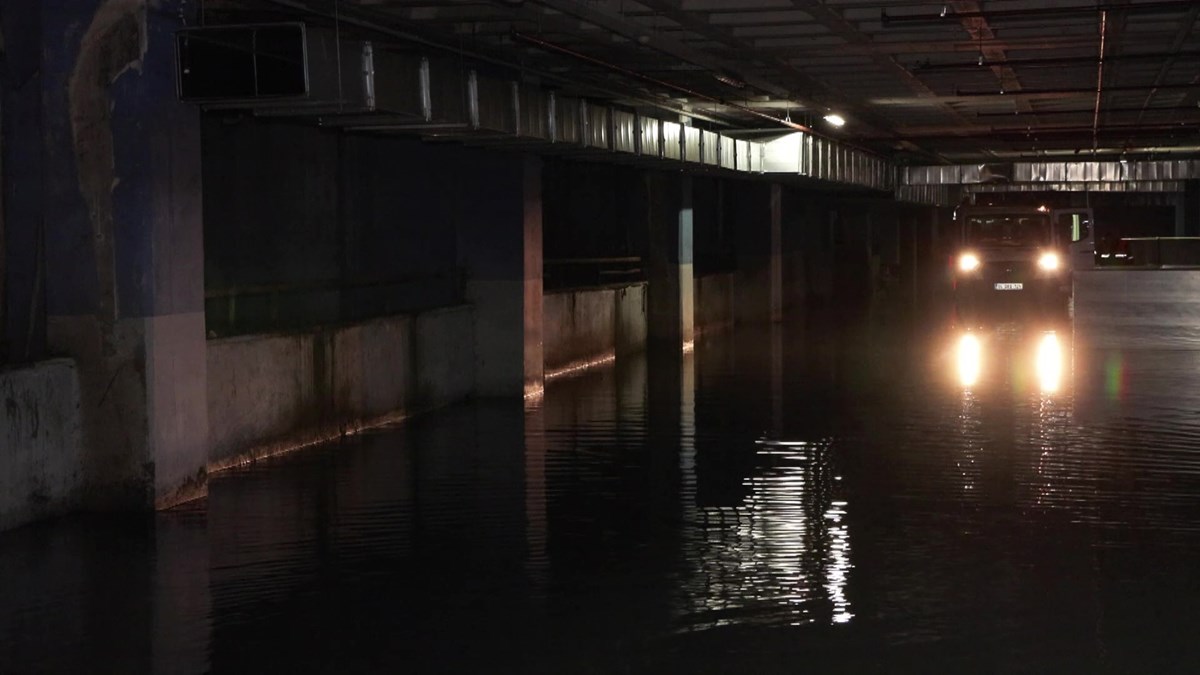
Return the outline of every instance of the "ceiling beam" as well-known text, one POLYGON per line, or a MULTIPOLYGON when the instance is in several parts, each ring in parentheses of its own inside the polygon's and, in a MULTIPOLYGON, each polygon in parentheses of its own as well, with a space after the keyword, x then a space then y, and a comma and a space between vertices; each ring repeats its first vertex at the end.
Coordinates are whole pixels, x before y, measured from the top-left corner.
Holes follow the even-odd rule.
POLYGON ((866 108, 856 103, 845 100, 827 85, 794 66, 784 59, 768 55, 761 61, 752 57, 760 52, 752 42, 735 34, 731 27, 712 23, 710 18, 705 12, 684 10, 679 0, 639 0, 640 4, 660 13, 689 31, 730 47, 736 52, 749 56, 752 62, 762 63, 781 71, 795 89, 787 98, 796 100, 803 108, 821 110, 827 107, 835 108, 859 122, 885 132, 891 129, 891 122, 869 112, 866 108))
MULTIPOLYGON (((871 44, 871 38, 861 32, 840 13, 817 0, 790 0, 793 6, 806 12, 817 22, 849 44, 871 44)), ((891 54, 872 52, 869 56, 881 70, 898 78, 917 94, 924 97, 936 100, 937 94, 904 66, 891 54)), ((936 106, 943 114, 964 124, 969 122, 953 106, 939 101, 936 106)))
MULTIPOLYGON (((660 33, 656 34, 645 26, 637 22, 592 6, 591 4, 574 0, 536 0, 541 4, 556 11, 582 20, 620 35, 638 45, 643 45, 684 62, 707 68, 715 75, 725 72, 729 66, 721 60, 660 33)), ((740 77, 746 84, 768 94, 785 97, 789 94, 786 89, 775 82, 752 74, 741 73, 740 77)))
POLYGON ((797 46, 758 46, 757 50, 764 53, 787 55, 799 58, 814 56, 855 56, 875 54, 906 55, 917 54, 978 53, 981 48, 993 48, 1028 51, 1037 50, 1094 49, 1098 43, 1098 36, 1063 36, 1054 38, 1036 38, 977 40, 929 41, 890 41, 874 40, 868 43, 825 45, 811 47, 797 46))
MULTIPOLYGON (((1179 53, 1185 43, 1192 32, 1200 15, 1200 4, 1195 4, 1178 26, 1176 34, 1172 43, 1172 52, 1179 53)), ((1162 64, 1154 79, 1155 88, 1150 90, 1143 104, 1143 108, 1148 108, 1157 93, 1157 86, 1163 83, 1171 68, 1175 65, 1176 59, 1171 57, 1162 64)), ((1140 121, 1143 116, 1138 116, 1140 121)))

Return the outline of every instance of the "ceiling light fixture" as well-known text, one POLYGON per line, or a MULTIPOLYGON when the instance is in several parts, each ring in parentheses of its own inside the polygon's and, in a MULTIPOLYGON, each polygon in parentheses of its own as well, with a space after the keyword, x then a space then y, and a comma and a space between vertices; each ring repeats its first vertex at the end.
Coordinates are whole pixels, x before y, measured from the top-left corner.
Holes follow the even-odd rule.
POLYGON ((742 81, 730 75, 723 73, 713 73, 713 77, 718 81, 729 86, 740 89, 744 88, 747 85, 742 81))
POLYGON ((824 120, 831 125, 835 127, 843 127, 846 122, 845 118, 836 113, 830 113, 824 116, 824 120))

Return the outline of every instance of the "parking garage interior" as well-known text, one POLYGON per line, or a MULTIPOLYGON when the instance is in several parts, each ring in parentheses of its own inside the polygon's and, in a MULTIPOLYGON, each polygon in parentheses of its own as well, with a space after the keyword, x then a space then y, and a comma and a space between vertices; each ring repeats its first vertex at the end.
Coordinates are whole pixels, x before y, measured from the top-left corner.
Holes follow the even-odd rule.
POLYGON ((949 671, 1192 672, 1199 663, 1195 586, 1200 308, 1200 4, 1188 1, 862 0, 3 0, 0 16, 0 672, 868 672, 949 671), (987 322, 964 313, 965 213, 984 208, 1076 216, 1073 234, 1053 234, 1053 279, 1066 301, 1049 315, 1008 312, 1023 284, 988 281, 987 322))

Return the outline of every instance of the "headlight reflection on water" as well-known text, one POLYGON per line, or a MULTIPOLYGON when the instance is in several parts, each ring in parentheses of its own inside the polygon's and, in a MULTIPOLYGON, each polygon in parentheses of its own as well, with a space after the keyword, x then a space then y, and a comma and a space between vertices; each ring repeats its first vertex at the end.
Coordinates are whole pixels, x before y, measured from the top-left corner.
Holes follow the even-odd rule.
MULTIPOLYGON (((1056 393, 1062 388, 1065 363, 1064 347, 1057 334, 1051 331, 1044 334, 1037 340, 1033 374, 1036 378, 1040 392, 1046 394, 1056 393)), ((956 348, 956 364, 958 380, 962 387, 972 388, 979 383, 983 367, 983 343, 976 333, 964 333, 959 337, 956 348)), ((1019 370, 1026 372, 1023 367, 1018 366, 1019 370)))
POLYGON ((1043 393, 1056 393, 1062 385, 1063 361, 1063 351, 1057 335, 1052 331, 1042 336, 1038 344, 1036 358, 1036 373, 1040 388, 1043 393))
POLYGON ((957 369, 959 380, 962 386, 969 387, 973 386, 978 382, 982 364, 982 349, 979 338, 975 334, 967 333, 960 337, 957 349, 957 369))

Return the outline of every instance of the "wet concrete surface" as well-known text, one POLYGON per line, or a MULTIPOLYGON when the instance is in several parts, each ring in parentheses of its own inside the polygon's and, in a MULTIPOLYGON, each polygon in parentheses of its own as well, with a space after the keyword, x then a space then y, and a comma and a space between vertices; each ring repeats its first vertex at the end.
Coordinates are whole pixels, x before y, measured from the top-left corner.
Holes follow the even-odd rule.
POLYGON ((968 339, 937 315, 927 319, 816 320, 703 337, 686 358, 638 360, 554 381, 537 404, 477 403, 426 415, 392 429, 219 474, 206 501, 147 519, 73 518, 0 534, 0 672, 595 672, 1193 672, 1200 663, 1200 383, 1200 349, 1124 347, 1064 324, 989 326, 968 339))

